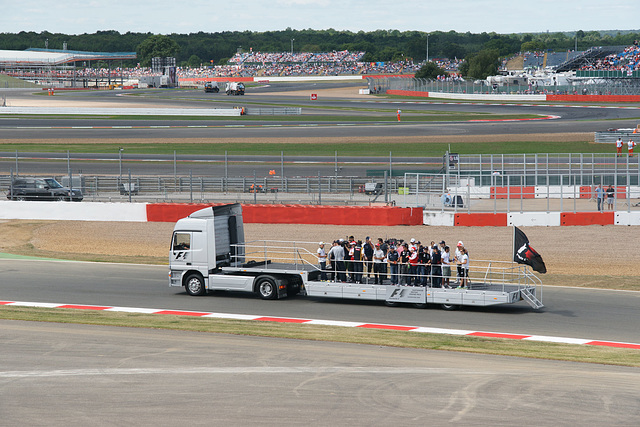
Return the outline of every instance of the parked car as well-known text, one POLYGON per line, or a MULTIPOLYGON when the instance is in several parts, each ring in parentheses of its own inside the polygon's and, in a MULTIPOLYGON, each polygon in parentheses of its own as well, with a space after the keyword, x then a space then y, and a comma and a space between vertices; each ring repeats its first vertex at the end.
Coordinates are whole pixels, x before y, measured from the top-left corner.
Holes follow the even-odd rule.
POLYGON ((81 190, 75 188, 71 189, 65 187, 53 178, 19 178, 14 180, 7 193, 7 198, 11 200, 64 201, 76 201, 78 202, 83 200, 83 195, 81 190))
POLYGON ((382 183, 376 183, 372 182, 370 183, 365 183, 363 190, 364 193, 368 195, 372 195, 373 194, 377 195, 382 193, 383 191, 383 187, 382 183))

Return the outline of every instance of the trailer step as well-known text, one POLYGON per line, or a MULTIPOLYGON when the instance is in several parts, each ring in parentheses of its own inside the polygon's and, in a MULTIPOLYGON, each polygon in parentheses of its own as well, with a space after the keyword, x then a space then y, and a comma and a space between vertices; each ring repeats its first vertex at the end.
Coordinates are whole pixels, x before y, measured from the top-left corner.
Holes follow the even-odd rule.
POLYGON ((526 302, 532 307, 535 309, 540 309, 544 307, 544 304, 539 300, 536 297, 528 288, 523 288, 521 291, 521 295, 526 302))

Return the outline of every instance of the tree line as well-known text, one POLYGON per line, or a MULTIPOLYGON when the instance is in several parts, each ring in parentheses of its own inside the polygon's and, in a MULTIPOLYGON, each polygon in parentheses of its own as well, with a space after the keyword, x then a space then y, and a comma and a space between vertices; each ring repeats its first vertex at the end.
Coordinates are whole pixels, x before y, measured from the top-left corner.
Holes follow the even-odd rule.
POLYGON ((427 55, 427 44, 429 58, 464 58, 468 60, 479 55, 486 56, 488 52, 503 57, 522 51, 547 50, 560 51, 574 48, 577 40, 578 50, 584 50, 594 46, 617 45, 631 45, 634 40, 640 39, 640 32, 620 31, 590 31, 507 34, 433 31, 434 32, 385 30, 350 32, 331 29, 323 30, 294 30, 288 27, 286 30, 261 32, 245 31, 157 35, 150 33, 127 32, 122 34, 117 31, 98 31, 92 34, 69 35, 44 31, 40 32, 0 33, 0 49, 11 50, 23 50, 29 48, 44 48, 45 44, 51 49, 62 49, 64 42, 69 50, 101 52, 138 52, 138 60, 125 62, 123 66, 149 65, 152 56, 175 56, 180 66, 191 66, 224 64, 238 51, 282 52, 291 50, 293 44, 294 52, 326 52, 346 50, 367 52, 362 60, 366 62, 381 62, 411 59, 416 62, 424 61, 427 55))

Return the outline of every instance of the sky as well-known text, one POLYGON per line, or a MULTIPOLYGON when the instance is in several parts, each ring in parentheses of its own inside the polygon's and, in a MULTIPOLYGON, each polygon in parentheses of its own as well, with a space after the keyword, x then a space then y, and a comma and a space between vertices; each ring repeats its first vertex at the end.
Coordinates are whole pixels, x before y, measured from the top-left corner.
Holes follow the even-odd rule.
POLYGON ((233 31, 265 31, 291 29, 329 29, 357 31, 392 30, 440 31, 509 33, 605 30, 640 30, 640 0, 634 0, 436 0, 254 0, 232 1, 200 0, 59 0, 55 1, 35 0, 0 0, 0 32, 11 33, 26 31, 72 34, 93 33, 104 30, 115 30, 121 32, 150 32, 156 34, 233 31))

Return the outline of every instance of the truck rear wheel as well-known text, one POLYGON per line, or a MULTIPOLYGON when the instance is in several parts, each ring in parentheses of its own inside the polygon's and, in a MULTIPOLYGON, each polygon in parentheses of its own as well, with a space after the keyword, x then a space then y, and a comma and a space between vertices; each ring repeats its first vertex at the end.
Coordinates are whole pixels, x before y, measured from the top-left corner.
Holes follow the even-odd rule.
POLYGON ((460 305, 454 304, 441 304, 441 308, 445 310, 450 311, 458 310, 460 307, 460 305))
POLYGON ((273 277, 269 276, 261 276, 256 279, 256 290, 262 299, 269 300, 277 298, 277 285, 276 281, 273 277))
POLYGON ((188 276, 185 282, 185 289, 188 294, 193 296, 197 296, 204 295, 206 291, 203 278, 200 274, 195 273, 188 276))

